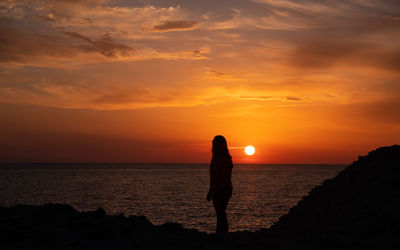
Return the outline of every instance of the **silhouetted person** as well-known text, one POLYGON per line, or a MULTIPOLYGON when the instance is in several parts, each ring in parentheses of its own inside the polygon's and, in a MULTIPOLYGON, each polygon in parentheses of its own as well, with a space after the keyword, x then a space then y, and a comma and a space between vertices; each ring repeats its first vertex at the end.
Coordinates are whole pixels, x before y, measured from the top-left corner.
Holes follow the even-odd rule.
POLYGON ((216 233, 224 232, 228 232, 229 228, 226 212, 226 208, 229 200, 232 194, 232 188, 231 177, 233 164, 227 145, 227 143, 224 137, 220 135, 214 137, 212 144, 212 158, 210 166, 210 188, 207 197, 208 201, 212 200, 216 212, 217 220, 216 233))

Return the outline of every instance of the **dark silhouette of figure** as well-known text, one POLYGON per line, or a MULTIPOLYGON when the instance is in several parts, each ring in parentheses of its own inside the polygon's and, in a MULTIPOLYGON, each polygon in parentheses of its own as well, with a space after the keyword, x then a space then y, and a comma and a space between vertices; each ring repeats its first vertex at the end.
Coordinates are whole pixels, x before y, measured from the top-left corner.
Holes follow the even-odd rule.
POLYGON ((231 156, 230 156, 226 141, 224 137, 220 135, 214 137, 212 144, 212 158, 210 166, 210 188, 207 197, 208 201, 212 200, 216 213, 217 217, 217 221, 216 232, 219 233, 224 232, 228 232, 229 228, 226 212, 226 208, 229 200, 232 194, 232 184, 231 179, 232 169, 233 165, 231 156))

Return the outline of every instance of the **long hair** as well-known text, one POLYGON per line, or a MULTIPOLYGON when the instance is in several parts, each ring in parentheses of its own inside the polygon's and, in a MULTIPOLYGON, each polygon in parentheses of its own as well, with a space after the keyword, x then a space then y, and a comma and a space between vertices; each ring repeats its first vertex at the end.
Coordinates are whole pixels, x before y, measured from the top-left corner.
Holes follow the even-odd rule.
POLYGON ((229 151, 227 145, 226 139, 221 135, 216 135, 218 136, 215 136, 212 142, 212 159, 213 161, 218 159, 221 160, 231 160, 231 155, 230 157, 229 151))

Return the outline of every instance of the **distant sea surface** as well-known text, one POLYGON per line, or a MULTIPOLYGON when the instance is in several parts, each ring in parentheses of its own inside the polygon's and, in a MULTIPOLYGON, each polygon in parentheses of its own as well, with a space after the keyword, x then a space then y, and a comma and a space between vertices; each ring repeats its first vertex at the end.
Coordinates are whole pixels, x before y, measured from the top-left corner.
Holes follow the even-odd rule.
MULTIPOLYGON (((69 204, 80 211, 94 210, 101 206, 108 214, 144 215, 155 225, 163 224, 168 221, 181 223, 185 227, 207 232, 215 232, 216 216, 211 202, 206 202, 206 196, 209 186, 209 166, 205 164, 38 164, 0 164, 0 206, 7 206, 22 204, 32 204, 37 205, 49 203, 62 203, 69 204)), ((261 228, 268 228, 292 207, 315 186, 320 184, 326 179, 335 177, 346 166, 342 165, 244 165, 240 164, 234 166, 232 175, 233 189, 233 194, 227 209, 230 231, 249 230, 254 231, 261 228)))

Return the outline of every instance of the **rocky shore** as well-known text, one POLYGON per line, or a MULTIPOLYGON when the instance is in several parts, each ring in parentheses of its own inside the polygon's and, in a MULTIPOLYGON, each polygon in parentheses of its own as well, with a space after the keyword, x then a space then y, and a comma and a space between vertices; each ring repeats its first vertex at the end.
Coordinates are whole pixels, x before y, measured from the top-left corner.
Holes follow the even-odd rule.
POLYGON ((20 205, 11 207, 0 207, 0 249, 400 249, 400 146, 394 146, 380 148, 359 159, 349 166, 333 179, 327 180, 320 186, 316 187, 274 225, 267 229, 261 229, 256 232, 236 232, 220 235, 208 234, 191 229, 187 229, 176 223, 168 223, 157 227, 144 217, 116 215, 107 215, 102 208, 89 212, 79 212, 70 206, 61 204, 49 204, 41 206, 20 205))

